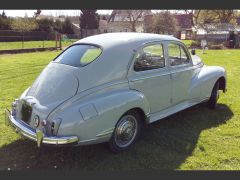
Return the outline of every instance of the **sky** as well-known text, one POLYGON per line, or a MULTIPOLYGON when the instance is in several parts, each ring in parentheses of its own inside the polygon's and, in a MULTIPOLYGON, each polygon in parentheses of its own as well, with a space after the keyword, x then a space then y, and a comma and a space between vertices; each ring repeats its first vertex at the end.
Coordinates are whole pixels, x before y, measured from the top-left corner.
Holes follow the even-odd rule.
MULTIPOLYGON (((50 15, 57 16, 62 15, 75 16, 79 16, 80 14, 80 10, 42 10, 41 14, 46 15, 50 15)), ((23 17, 27 14, 28 17, 32 17, 36 11, 37 10, 4 10, 7 16, 18 17, 23 17)), ((98 10, 97 13, 102 14, 111 14, 112 10, 98 10)), ((0 12, 1 14, 3 10, 0 10, 0 12)))
MULTIPOLYGON (((48 15, 57 16, 61 15, 72 16, 79 16, 80 14, 80 10, 42 10, 41 14, 44 15, 48 15)), ((36 12, 36 10, 4 10, 7 16, 16 17, 24 17, 26 14, 28 17, 32 17, 34 16, 34 12, 36 12)), ((111 14, 112 10, 98 10, 97 13, 102 14, 111 14)), ((156 12, 160 10, 152 10, 152 12, 156 12)), ((0 10, 0 12, 1 14, 3 10, 0 10)))

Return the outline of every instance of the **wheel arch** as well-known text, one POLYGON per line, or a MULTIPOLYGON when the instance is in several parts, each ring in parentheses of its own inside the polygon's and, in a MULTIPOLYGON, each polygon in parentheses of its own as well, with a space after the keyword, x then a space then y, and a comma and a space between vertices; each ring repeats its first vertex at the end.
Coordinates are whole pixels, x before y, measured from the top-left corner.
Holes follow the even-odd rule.
POLYGON ((221 76, 223 77, 221 77, 216 81, 219 82, 219 89, 223 91, 225 94, 226 90, 226 81, 225 77, 221 76))

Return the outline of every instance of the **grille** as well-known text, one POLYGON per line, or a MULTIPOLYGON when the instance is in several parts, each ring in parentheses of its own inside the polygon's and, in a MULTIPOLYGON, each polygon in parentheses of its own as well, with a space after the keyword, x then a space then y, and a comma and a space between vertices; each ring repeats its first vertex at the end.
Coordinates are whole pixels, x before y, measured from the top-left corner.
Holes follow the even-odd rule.
POLYGON ((32 109, 31 106, 27 105, 28 104, 23 104, 22 107, 21 112, 22 116, 22 120, 27 123, 30 119, 32 113, 32 109))

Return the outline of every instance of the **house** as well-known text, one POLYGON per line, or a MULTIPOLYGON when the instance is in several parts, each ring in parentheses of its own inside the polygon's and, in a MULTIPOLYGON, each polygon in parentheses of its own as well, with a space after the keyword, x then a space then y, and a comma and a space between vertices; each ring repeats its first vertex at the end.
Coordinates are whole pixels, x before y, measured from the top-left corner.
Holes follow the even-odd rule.
MULTIPOLYGON (((132 28, 129 17, 128 10, 113 10, 108 20, 107 31, 110 32, 129 32, 133 31, 132 28)), ((139 15, 139 10, 132 10, 132 14, 135 20, 136 19, 137 19, 135 27, 136 28, 136 32, 144 32, 145 30, 144 24, 145 26, 144 20, 145 16, 150 15, 152 14, 151 10, 144 10, 140 16, 141 17, 137 18, 139 15)))
POLYGON ((176 33, 176 37, 180 39, 193 39, 193 34, 192 25, 193 27, 192 18, 192 14, 174 14, 174 16, 176 20, 178 32, 176 33))
POLYGON ((238 47, 239 45, 239 40, 238 29, 236 25, 229 23, 206 23, 208 24, 197 25, 199 26, 195 27, 196 31, 196 39, 197 41, 201 41, 202 39, 206 39, 208 43, 209 42, 210 42, 214 44, 225 44, 226 46, 233 47, 238 47))

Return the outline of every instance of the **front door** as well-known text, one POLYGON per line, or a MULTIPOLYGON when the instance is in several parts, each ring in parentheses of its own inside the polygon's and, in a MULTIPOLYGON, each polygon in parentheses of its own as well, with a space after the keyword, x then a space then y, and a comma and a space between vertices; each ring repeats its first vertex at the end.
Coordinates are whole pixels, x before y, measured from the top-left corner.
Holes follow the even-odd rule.
POLYGON ((193 73, 193 68, 191 60, 189 55, 187 51, 183 45, 181 43, 177 42, 169 42, 167 46, 168 52, 168 59, 172 82, 172 104, 175 105, 185 101, 188 100, 189 96, 190 87, 193 73))
POLYGON ((130 70, 130 74, 128 76, 130 88, 142 92, 149 102, 150 108, 151 113, 154 113, 164 109, 170 106, 171 94, 171 82, 169 69, 167 68, 164 54, 165 54, 164 48, 163 44, 159 42, 160 43, 153 43, 146 45, 137 52, 134 58, 134 62, 130 70))

